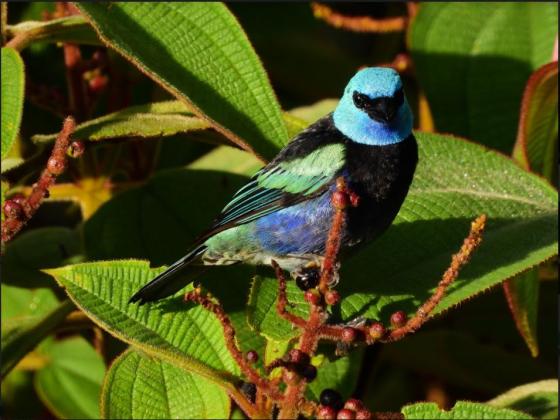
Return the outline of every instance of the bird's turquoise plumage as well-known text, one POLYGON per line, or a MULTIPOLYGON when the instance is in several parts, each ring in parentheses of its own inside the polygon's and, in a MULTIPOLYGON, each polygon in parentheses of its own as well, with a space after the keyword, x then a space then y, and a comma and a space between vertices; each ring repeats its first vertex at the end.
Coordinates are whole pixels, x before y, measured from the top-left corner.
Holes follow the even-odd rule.
POLYGON ((139 291, 131 300, 144 302, 158 299, 173 293, 190 281, 204 266, 232 264, 242 262, 253 264, 270 264, 272 258, 284 268, 294 273, 310 264, 321 264, 333 212, 330 200, 337 177, 342 176, 361 199, 358 207, 348 211, 341 251, 349 250, 379 234, 390 225, 403 201, 411 181, 417 159, 416 143, 412 134, 412 114, 402 91, 402 81, 395 70, 384 68, 367 68, 360 71, 350 80, 334 113, 316 122, 293 139, 269 164, 254 175, 223 209, 210 230, 202 236, 191 252, 139 291))

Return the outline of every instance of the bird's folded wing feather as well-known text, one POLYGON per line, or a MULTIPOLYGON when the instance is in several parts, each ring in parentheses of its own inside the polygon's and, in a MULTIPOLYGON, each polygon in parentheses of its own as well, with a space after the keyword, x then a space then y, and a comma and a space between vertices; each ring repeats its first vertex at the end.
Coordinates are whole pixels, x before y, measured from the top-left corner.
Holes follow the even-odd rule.
POLYGON ((325 189, 341 170, 344 164, 344 145, 340 143, 331 143, 320 147, 304 156, 284 161, 274 161, 255 174, 247 184, 239 190, 221 212, 210 231, 205 234, 205 238, 225 229, 252 221, 283 208, 314 197, 325 189))

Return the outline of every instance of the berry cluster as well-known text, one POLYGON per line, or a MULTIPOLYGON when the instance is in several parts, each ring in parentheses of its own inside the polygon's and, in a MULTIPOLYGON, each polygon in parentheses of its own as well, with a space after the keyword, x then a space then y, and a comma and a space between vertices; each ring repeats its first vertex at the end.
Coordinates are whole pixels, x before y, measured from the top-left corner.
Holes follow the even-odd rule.
POLYGON ((337 391, 330 389, 324 389, 320 395, 320 405, 317 410, 316 417, 318 419, 372 419, 372 414, 359 399, 351 398, 344 402, 341 396, 337 391))

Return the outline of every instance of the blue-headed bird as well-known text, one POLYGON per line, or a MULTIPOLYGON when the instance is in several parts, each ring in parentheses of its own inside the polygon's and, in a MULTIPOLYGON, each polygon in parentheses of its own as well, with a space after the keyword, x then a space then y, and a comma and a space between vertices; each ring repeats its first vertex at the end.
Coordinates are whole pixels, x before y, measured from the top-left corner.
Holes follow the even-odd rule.
POLYGON ((131 298, 131 302, 143 303, 158 300, 173 294, 191 282, 210 266, 219 266, 243 263, 258 265, 270 265, 273 261, 303 283, 310 276, 317 276, 317 267, 321 267, 334 210, 331 201, 338 177, 343 177, 349 189, 359 198, 357 206, 347 208, 340 252, 342 257, 383 233, 395 218, 406 196, 414 174, 418 158, 417 144, 412 132, 413 117, 403 90, 402 82, 397 72, 388 68, 365 68, 356 73, 345 88, 342 98, 333 112, 308 127, 287 144, 270 163, 256 173, 245 186, 238 190, 216 219, 211 228, 196 241, 190 252, 143 287, 131 298))

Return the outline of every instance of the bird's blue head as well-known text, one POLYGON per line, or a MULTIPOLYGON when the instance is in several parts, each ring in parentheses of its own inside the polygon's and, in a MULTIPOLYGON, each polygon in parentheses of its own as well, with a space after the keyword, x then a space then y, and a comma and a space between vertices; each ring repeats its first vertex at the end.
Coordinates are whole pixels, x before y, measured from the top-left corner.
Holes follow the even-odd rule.
POLYGON ((395 70, 388 68, 373 67, 360 70, 349 82, 339 103, 333 114, 334 124, 341 132, 353 141, 364 144, 380 146, 398 143, 408 137, 411 133, 413 120, 412 113, 403 92, 403 86, 399 75, 395 70))

